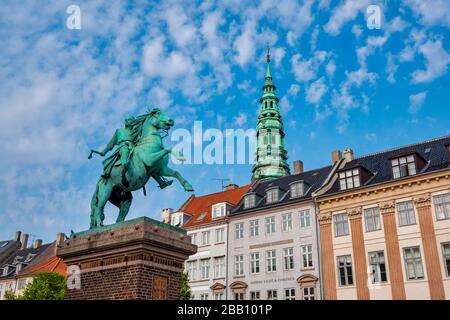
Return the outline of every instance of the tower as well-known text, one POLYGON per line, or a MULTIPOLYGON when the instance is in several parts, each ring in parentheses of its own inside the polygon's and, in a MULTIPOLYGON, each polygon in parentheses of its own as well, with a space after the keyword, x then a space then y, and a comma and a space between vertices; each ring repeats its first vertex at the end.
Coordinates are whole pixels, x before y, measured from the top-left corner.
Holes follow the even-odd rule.
POLYGON ((255 164, 252 171, 252 180, 258 180, 273 179, 285 176, 290 174, 290 169, 287 160, 287 152, 284 143, 284 127, 282 117, 279 110, 278 105, 279 100, 275 93, 276 87, 273 83, 270 68, 270 50, 268 47, 266 56, 267 66, 264 86, 262 88, 264 93, 260 99, 260 105, 257 126, 257 143, 255 164))

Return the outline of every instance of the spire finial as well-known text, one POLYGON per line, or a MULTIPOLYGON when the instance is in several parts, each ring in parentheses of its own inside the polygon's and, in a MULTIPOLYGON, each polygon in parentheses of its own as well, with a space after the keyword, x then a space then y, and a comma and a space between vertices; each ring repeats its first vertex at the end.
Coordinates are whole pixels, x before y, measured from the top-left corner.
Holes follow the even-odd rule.
POLYGON ((270 49, 269 42, 267 42, 267 53, 266 57, 268 65, 270 62, 270 49))

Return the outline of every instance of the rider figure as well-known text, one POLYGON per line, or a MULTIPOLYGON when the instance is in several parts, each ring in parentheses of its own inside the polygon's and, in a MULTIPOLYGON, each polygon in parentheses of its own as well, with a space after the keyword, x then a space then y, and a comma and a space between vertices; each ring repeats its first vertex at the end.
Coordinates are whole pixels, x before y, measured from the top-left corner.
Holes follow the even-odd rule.
MULTIPOLYGON (((133 117, 127 117, 125 120, 125 128, 120 128, 116 130, 114 135, 110 141, 105 148, 98 153, 102 156, 104 156, 116 146, 117 146, 120 156, 120 161, 123 168, 122 173, 122 177, 125 177, 125 174, 128 168, 128 164, 130 156, 130 152, 132 148, 131 128, 133 117)), ((109 172, 105 172, 102 174, 106 177, 108 177, 110 173, 109 172)))

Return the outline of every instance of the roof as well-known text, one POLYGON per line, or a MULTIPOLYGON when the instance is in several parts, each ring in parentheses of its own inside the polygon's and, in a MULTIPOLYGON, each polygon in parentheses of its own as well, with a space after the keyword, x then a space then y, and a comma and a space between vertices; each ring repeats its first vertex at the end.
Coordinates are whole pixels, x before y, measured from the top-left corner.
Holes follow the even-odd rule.
POLYGON ((19 273, 20 276, 28 275, 32 275, 41 272, 55 272, 60 274, 64 276, 66 276, 67 272, 67 266, 63 261, 62 259, 55 256, 50 257, 50 258, 45 260, 40 263, 35 264, 27 268, 20 272, 19 273))
POLYGON ((260 181, 254 185, 246 194, 254 193, 259 196, 254 207, 246 209, 243 208, 243 201, 236 207, 230 215, 236 215, 267 208, 276 207, 282 205, 311 200, 313 192, 320 188, 332 169, 332 166, 327 166, 325 167, 308 171, 298 174, 291 175, 272 180, 260 181), (303 196, 294 198, 290 198, 290 185, 291 183, 304 181, 309 188, 303 196), (277 186, 281 191, 280 201, 273 203, 266 203, 266 190, 277 186))
POLYGON ((20 248, 20 243, 19 241, 11 240, 3 240, 5 241, 0 241, 0 265, 11 256, 14 252, 20 248))
POLYGON ((179 211, 186 213, 192 216, 182 227, 185 228, 193 227, 206 224, 212 222, 212 205, 225 202, 233 206, 239 203, 242 197, 249 189, 251 185, 246 185, 238 188, 215 193, 209 194, 202 196, 197 197, 191 196, 182 206, 179 211), (204 216, 201 220, 197 219, 204 214, 204 216))
MULTIPOLYGON (((355 158, 346 164, 341 170, 349 169, 359 166, 363 167, 373 175, 365 184, 360 187, 347 190, 348 191, 354 190, 372 185, 388 182, 394 180, 391 171, 391 159, 394 158, 415 153, 425 160, 426 164, 418 174, 428 173, 448 168, 450 168, 448 146, 450 143, 450 136, 438 138, 397 148, 371 154, 355 158)), ((344 192, 340 191, 338 178, 335 183, 325 195, 330 194, 344 192)))
POLYGON ((0 273, 0 279, 13 278, 16 273, 16 268, 18 264, 30 265, 33 261, 52 244, 44 244, 37 248, 30 247, 23 250, 19 250, 2 264, 0 267, 3 270, 8 265, 8 271, 6 275, 3 275, 3 272, 0 273))

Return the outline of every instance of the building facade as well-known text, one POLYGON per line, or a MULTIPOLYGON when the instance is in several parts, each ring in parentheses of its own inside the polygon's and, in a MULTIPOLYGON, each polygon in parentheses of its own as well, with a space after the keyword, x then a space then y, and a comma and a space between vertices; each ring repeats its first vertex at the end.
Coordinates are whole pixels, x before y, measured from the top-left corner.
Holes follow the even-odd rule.
MULTIPOLYGON (((230 213, 229 222, 228 248, 229 254, 228 264, 229 300, 258 300, 285 299, 308 300, 321 299, 319 256, 315 205, 312 198, 313 193, 320 187, 327 177, 332 167, 323 168, 306 172, 300 171, 285 177, 268 181, 260 181, 252 185, 237 207, 230 213)), ((302 169, 298 162, 294 167, 302 169)))
POLYGON ((338 161, 338 170, 333 173, 328 184, 318 192, 316 200, 319 209, 318 218, 320 226, 324 295, 324 299, 450 299, 450 136, 369 155, 354 159, 352 150, 345 150, 343 158, 338 161))
POLYGON ((227 289, 228 284, 226 276, 227 259, 228 227, 228 222, 227 218, 228 214, 240 200, 245 193, 250 188, 247 186, 239 187, 235 185, 229 185, 225 191, 197 197, 192 196, 175 212, 165 209, 161 214, 164 222, 174 225, 180 225, 187 230, 187 234, 191 237, 192 243, 198 246, 198 250, 196 254, 190 256, 186 262, 185 269, 188 274, 191 292, 193 300, 223 300, 227 299, 227 289))

